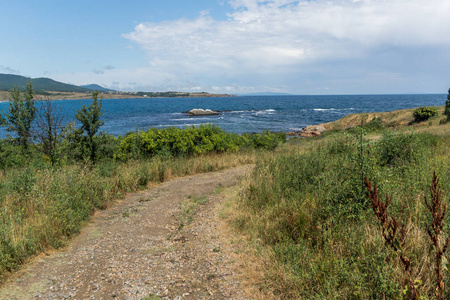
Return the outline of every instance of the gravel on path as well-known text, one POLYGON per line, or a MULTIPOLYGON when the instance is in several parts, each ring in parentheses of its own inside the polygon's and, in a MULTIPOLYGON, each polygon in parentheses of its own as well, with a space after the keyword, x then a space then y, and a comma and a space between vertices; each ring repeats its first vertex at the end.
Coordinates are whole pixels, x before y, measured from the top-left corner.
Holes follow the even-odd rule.
POLYGON ((237 185, 242 177, 251 170, 251 166, 242 166, 232 169, 180 178, 163 183, 155 188, 141 192, 130 194, 110 209, 97 212, 92 221, 70 244, 66 249, 49 254, 40 256, 22 270, 0 289, 0 299, 173 299, 247 299, 239 283, 233 246, 218 228, 221 222, 215 208, 225 197, 227 189, 237 185))

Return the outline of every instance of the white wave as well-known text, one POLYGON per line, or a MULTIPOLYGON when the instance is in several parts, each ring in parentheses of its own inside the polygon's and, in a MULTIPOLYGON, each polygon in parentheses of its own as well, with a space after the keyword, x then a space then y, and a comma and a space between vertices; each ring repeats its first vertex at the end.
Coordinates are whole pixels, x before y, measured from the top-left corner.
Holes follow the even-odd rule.
POLYGON ((210 118, 202 118, 197 117, 193 118, 183 118, 175 119, 171 119, 171 121, 192 121, 196 120, 194 121, 203 120, 210 120, 210 118))
POLYGON ((171 127, 178 127, 182 128, 190 126, 198 126, 208 124, 212 124, 214 123, 206 122, 208 123, 203 123, 187 124, 164 124, 158 125, 155 127, 160 127, 164 128, 171 127))
POLYGON ((225 112, 223 113, 239 113, 250 112, 248 111, 227 111, 225 112))
POLYGON ((247 110, 231 111, 225 111, 222 113, 243 113, 260 112, 276 112, 276 110, 274 109, 268 109, 264 110, 247 110))
POLYGON ((262 111, 257 111, 256 110, 255 115, 273 115, 275 111, 276 110, 264 110, 262 111))
POLYGON ((348 110, 354 110, 354 108, 343 108, 339 109, 333 108, 324 109, 320 108, 316 108, 312 110, 317 111, 333 111, 348 110))

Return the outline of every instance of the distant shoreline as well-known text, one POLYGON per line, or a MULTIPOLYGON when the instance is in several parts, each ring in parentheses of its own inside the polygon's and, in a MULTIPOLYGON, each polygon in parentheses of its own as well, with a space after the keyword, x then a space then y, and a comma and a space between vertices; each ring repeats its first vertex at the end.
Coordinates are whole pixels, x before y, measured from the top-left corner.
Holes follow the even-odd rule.
MULTIPOLYGON (((136 95, 132 93, 120 94, 111 94, 107 92, 100 92, 99 96, 103 99, 142 99, 165 98, 192 98, 215 97, 239 97, 235 95, 221 94, 197 93, 177 93, 180 95, 167 97, 161 96, 146 96, 136 95)), ((64 92, 45 92, 49 95, 36 94, 35 97, 36 100, 46 99, 53 100, 75 100, 92 99, 92 93, 64 92)), ((6 101, 10 100, 10 91, 0 91, 0 101, 6 101)))

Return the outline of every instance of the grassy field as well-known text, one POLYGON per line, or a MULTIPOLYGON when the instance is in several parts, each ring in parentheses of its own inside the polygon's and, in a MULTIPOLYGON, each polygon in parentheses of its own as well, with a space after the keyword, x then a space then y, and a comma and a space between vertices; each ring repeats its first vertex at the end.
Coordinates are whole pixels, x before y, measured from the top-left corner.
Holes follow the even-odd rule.
MULTIPOLYGON (((440 116, 418 124, 412 124, 412 110, 370 115, 352 115, 336 122, 327 124, 327 128, 340 129, 329 131, 323 137, 308 139, 293 139, 259 162, 229 214, 233 227, 245 236, 259 260, 258 270, 253 271, 259 286, 268 296, 285 299, 410 299, 411 288, 408 283, 408 277, 397 253, 387 246, 381 234, 381 225, 375 216, 363 182, 365 178, 377 185, 383 200, 389 195, 390 203, 387 213, 405 226, 406 240, 400 251, 411 260, 411 275, 413 282, 423 299, 433 299, 436 285, 435 264, 435 254, 426 226, 431 223, 431 214, 425 204, 425 197, 430 198, 430 188, 434 170, 441 181, 442 202, 448 203, 450 188, 450 143, 449 124, 439 125, 440 116)), ((444 222, 444 237, 450 234, 450 218, 447 213, 444 222)), ((449 284, 446 270, 444 276, 445 287, 449 284)), ((450 294, 447 290, 444 298, 448 298, 450 294)))
POLYGON ((65 245, 72 235, 77 234, 81 228, 90 218, 95 209, 106 209, 113 203, 115 199, 120 198, 127 192, 144 189, 170 179, 177 177, 219 170, 244 164, 255 163, 259 152, 250 150, 236 153, 210 154, 188 158, 183 157, 166 159, 156 157, 152 159, 121 162, 108 161, 94 165, 75 164, 54 169, 50 168, 42 169, 26 168, 12 169, 0 174, 0 197, 1 201, 0 212, 0 235, 1 239, 0 248, 0 283, 2 278, 27 261, 34 255, 51 248, 58 248, 65 245))

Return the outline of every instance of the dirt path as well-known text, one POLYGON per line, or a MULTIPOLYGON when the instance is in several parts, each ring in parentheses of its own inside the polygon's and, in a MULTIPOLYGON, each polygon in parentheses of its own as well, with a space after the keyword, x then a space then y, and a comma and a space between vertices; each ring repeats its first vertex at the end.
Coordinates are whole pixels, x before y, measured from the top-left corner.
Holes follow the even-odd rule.
POLYGON ((233 247, 217 228, 221 222, 217 215, 216 205, 225 197, 227 189, 231 188, 251 169, 249 165, 228 170, 177 179, 164 183, 153 189, 138 193, 131 194, 112 208, 98 213, 93 219, 93 223, 86 227, 66 250, 47 255, 43 255, 23 270, 0 289, 0 299, 211 299, 246 299, 240 287, 236 272, 233 247))

